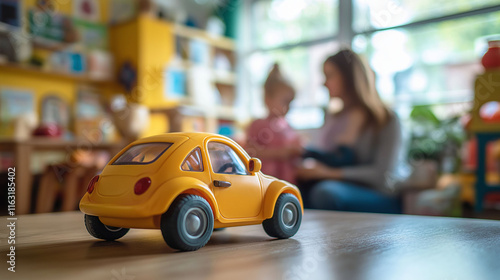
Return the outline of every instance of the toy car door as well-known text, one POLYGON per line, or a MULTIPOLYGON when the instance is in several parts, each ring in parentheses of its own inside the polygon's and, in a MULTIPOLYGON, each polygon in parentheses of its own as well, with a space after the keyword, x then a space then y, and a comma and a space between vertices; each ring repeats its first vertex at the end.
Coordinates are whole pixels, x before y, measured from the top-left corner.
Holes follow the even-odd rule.
POLYGON ((256 175, 252 175, 247 171, 244 157, 232 148, 230 144, 220 139, 215 140, 211 140, 207 145, 208 156, 210 164, 210 168, 211 182, 221 215, 226 218, 246 218, 258 216, 261 210, 262 202, 262 196, 260 180, 256 175))

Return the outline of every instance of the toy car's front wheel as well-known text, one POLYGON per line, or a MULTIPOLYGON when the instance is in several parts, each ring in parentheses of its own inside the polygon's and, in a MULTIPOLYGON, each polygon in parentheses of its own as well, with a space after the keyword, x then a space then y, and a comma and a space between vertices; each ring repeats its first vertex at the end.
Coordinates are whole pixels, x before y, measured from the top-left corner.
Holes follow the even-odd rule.
POLYGON ((297 198, 293 195, 288 193, 282 193, 278 198, 276 202, 273 217, 264 221, 262 224, 265 231, 269 236, 283 239, 288 238, 294 235, 298 230, 300 226, 302 217, 302 213, 300 203, 297 198))
POLYGON ((118 239, 124 236, 129 230, 128 228, 121 228, 104 225, 99 219, 99 217, 85 214, 84 221, 85 219, 85 225, 89 234, 96 238, 110 241, 118 239))
POLYGON ((161 224, 161 229, 163 237, 166 243, 172 248, 184 251, 192 251, 197 250, 205 245, 211 237, 214 224, 214 220, 212 210, 208 202, 200 196, 192 195, 182 195, 174 201, 166 213, 162 215, 161 224))

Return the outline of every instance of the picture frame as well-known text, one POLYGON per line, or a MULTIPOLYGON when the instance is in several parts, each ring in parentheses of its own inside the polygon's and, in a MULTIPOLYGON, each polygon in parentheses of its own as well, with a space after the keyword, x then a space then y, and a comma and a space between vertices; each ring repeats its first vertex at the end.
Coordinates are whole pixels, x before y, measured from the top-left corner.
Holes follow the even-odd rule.
POLYGON ((70 121, 70 108, 67 102, 60 98, 57 94, 51 93, 44 97, 41 102, 41 123, 53 123, 58 125, 65 130, 69 129, 70 121))
POLYGON ((98 90, 92 87, 84 86, 80 86, 77 91, 77 100, 75 103, 75 116, 74 125, 75 137, 78 139, 83 139, 95 143, 99 143, 103 141, 104 136, 101 127, 102 122, 106 119, 105 109, 98 90))
POLYGON ((28 89, 20 88, 14 88, 0 87, 0 136, 12 136, 14 131, 13 125, 13 121, 18 117, 23 115, 32 113, 35 111, 34 100, 34 96, 32 91, 28 89))

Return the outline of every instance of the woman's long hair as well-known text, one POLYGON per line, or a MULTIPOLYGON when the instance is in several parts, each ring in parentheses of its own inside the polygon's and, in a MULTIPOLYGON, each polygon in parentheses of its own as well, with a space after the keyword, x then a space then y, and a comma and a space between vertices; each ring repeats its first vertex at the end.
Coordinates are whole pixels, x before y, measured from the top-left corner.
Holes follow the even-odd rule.
POLYGON ((382 101, 375 87, 375 78, 369 67, 367 67, 356 53, 349 49, 345 49, 340 51, 336 54, 327 58, 325 62, 334 64, 341 72, 347 94, 368 113, 368 120, 372 122, 379 129, 389 121, 389 111, 385 104, 382 101))

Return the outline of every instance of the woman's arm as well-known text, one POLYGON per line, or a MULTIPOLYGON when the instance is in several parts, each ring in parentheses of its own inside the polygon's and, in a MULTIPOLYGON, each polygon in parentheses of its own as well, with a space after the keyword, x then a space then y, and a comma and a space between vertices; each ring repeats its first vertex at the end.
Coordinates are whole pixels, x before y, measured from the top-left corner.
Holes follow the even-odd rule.
POLYGON ((383 129, 378 132, 376 154, 373 163, 369 164, 349 167, 337 168, 331 168, 317 162, 304 163, 305 166, 297 170, 297 177, 308 180, 322 180, 326 179, 335 180, 346 180, 374 186, 378 188, 383 188, 386 184, 388 173, 393 167, 397 159, 397 154, 399 150, 401 139, 401 134, 400 125, 397 119, 392 119, 383 129))
POLYGON ((296 170, 296 176, 301 179, 306 180, 337 180, 342 179, 342 169, 329 167, 317 161, 312 159, 304 161, 302 166, 296 170))
POLYGON ((388 124, 378 132, 377 139, 377 143, 374 162, 370 164, 341 168, 342 179, 374 186, 378 189, 384 188, 389 178, 391 172, 396 163, 399 150, 401 143, 401 131, 400 124, 396 116, 392 116, 392 117, 388 124))
POLYGON ((339 135, 335 135, 331 137, 336 137, 336 141, 337 145, 352 146, 359 138, 361 133, 367 122, 367 116, 363 109, 357 108, 351 108, 347 113, 348 124, 345 128, 339 135))

